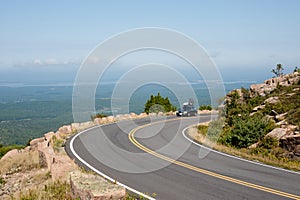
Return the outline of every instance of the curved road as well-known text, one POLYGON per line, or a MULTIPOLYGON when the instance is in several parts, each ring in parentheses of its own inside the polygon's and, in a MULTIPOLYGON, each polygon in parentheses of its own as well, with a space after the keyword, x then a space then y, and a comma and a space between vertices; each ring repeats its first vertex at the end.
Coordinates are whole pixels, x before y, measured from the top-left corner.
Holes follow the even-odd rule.
POLYGON ((209 152, 199 145, 193 143, 183 135, 185 128, 193 124, 210 120, 210 116, 201 116, 203 117, 185 118, 156 118, 151 120, 147 118, 130 121, 123 121, 107 125, 95 127, 82 132, 69 139, 66 146, 66 150, 69 156, 75 159, 78 164, 87 167, 108 178, 115 180, 129 189, 138 191, 148 194, 156 194, 156 199, 185 199, 189 200, 198 199, 300 199, 300 173, 283 170, 245 161, 241 159, 224 155, 213 151, 209 152))

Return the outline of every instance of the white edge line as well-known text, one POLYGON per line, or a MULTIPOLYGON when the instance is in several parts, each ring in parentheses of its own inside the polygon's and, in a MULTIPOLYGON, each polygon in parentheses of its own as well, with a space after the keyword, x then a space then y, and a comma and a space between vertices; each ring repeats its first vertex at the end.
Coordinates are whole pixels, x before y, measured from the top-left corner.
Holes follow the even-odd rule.
POLYGON ((300 172, 298 172, 281 168, 265 164, 249 160, 235 156, 218 151, 202 145, 194 141, 188 137, 187 137, 185 133, 187 129, 196 125, 198 124, 193 124, 195 125, 191 125, 183 129, 182 133, 185 138, 194 144, 202 148, 204 148, 218 154, 229 157, 235 159, 250 163, 262 166, 269 168, 275 169, 277 170, 284 171, 286 172, 300 175, 300 172))
POLYGON ((71 139, 70 144, 70 149, 74 156, 81 162, 89 168, 101 176, 116 184, 125 188, 130 191, 135 193, 139 195, 149 199, 150 200, 156 200, 156 199, 138 191, 124 184, 119 182, 105 174, 95 168, 88 163, 79 156, 75 151, 73 147, 73 141, 80 135, 90 130, 95 128, 112 124, 117 123, 115 122, 113 123, 107 124, 95 126, 85 130, 77 134, 71 139))

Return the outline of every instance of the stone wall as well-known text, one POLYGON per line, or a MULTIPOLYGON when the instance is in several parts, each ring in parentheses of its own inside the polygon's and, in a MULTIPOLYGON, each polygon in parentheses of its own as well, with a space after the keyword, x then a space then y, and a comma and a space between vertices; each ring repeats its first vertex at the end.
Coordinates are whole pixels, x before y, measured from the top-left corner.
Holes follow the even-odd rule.
MULTIPOLYGON (((103 200, 110 199, 115 200, 124 198, 126 194, 126 189, 113 183, 108 182, 103 178, 97 175, 78 171, 74 161, 69 158, 64 151, 63 147, 54 148, 53 138, 64 141, 77 132, 87 129, 96 125, 100 125, 125 120, 142 118, 150 116, 145 113, 142 113, 138 115, 134 113, 124 115, 110 116, 102 118, 98 118, 93 121, 78 123, 74 123, 60 127, 56 132, 51 132, 44 134, 44 137, 33 139, 30 143, 30 145, 22 150, 12 150, 7 153, 7 155, 3 156, 1 160, 10 157, 12 157, 24 151, 39 151, 39 164, 41 168, 38 170, 46 170, 50 172, 52 179, 66 180, 70 179, 71 189, 73 198, 86 199, 103 200)), ((168 113, 165 115, 170 115, 175 113, 168 113)))

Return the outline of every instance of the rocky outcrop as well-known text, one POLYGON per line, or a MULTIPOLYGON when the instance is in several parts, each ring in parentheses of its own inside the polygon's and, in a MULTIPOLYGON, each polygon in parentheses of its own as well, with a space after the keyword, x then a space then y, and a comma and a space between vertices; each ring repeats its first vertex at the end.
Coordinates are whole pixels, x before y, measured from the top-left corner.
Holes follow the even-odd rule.
POLYGON ((299 144, 295 147, 294 154, 295 156, 299 156, 300 158, 300 144, 299 144))
MULTIPOLYGON (((225 104, 230 104, 233 98, 238 103, 247 105, 248 106, 255 105, 249 115, 252 116, 258 112, 263 113, 267 113, 266 118, 272 120, 276 123, 276 128, 267 134, 265 137, 272 137, 278 140, 281 147, 288 151, 292 156, 300 156, 300 144, 296 142, 300 136, 299 133, 299 125, 295 126, 297 124, 297 120, 291 120, 295 117, 298 117, 297 113, 299 97, 299 93, 300 89, 299 85, 300 81, 300 71, 289 74, 283 75, 279 77, 269 79, 264 81, 264 83, 260 84, 251 85, 249 90, 243 89, 243 88, 231 91, 227 95, 225 99, 225 104), (251 97, 255 101, 251 102, 251 97), (290 116, 292 112, 293 117, 290 116), (292 86, 290 87, 284 87, 286 86, 292 86)), ((248 147, 249 148, 257 148, 258 142, 248 147)))
POLYGON ((37 138, 30 141, 30 147, 33 148, 37 148, 37 147, 39 143, 44 141, 44 138, 37 138))
POLYGON ((145 113, 142 113, 138 115, 137 118, 143 118, 149 116, 145 113))
POLYGON ((1 177, 5 182, 5 184, 0 184, 0 199, 3 200, 20 199, 18 198, 13 198, 13 196, 26 189, 30 189, 35 188, 39 185, 44 185, 45 181, 43 178, 38 178, 40 177, 44 177, 47 172, 43 169, 34 169, 25 172, 19 171, 12 174, 6 174, 1 177))
POLYGON ((9 151, 1 158, 1 160, 5 160, 9 158, 10 157, 12 157, 18 154, 19 152, 19 150, 18 149, 14 149, 9 151))
POLYGON ((292 153, 293 156, 300 156, 300 136, 299 134, 297 135, 291 135, 283 136, 280 140, 280 146, 285 149, 292 153))
POLYGON ((278 97, 274 96, 276 97, 271 97, 265 100, 264 103, 264 104, 269 103, 270 104, 274 104, 278 102, 279 102, 279 97, 278 97))
POLYGON ((2 179, 6 182, 5 186, 0 185, 0 199, 6 198, 11 199, 10 197, 20 191, 39 187, 44 185, 43 181, 46 180, 42 178, 39 182, 33 182, 36 178, 35 175, 42 177, 46 176, 54 180, 70 180, 74 199, 97 199, 101 200, 110 199, 124 199, 125 195, 125 189, 115 184, 107 182, 105 179, 97 175, 79 171, 73 161, 66 154, 63 147, 56 147, 55 140, 64 143, 65 140, 75 133, 96 125, 100 125, 122 120, 142 118, 148 116, 145 112, 138 115, 134 113, 129 114, 114 116, 110 116, 102 118, 97 118, 93 121, 80 123, 73 123, 70 125, 63 126, 55 132, 46 133, 43 137, 34 139, 30 142, 30 146, 20 150, 15 149, 10 151, 2 157, 0 161, 5 163, 16 157, 17 162, 19 162, 18 156, 22 156, 23 152, 31 155, 32 151, 36 153, 36 167, 34 169, 21 169, 19 166, 12 169, 6 174, 0 174, 2 179), (70 177, 70 172, 75 171, 76 171, 70 177))
POLYGON ((48 168, 48 165, 47 158, 44 152, 42 151, 38 151, 39 153, 39 166, 42 168, 48 168))
POLYGON ((65 139, 70 135, 73 135, 71 134, 76 133, 75 128, 72 127, 72 125, 67 125, 60 127, 56 133, 54 133, 60 137, 60 138, 65 139))
POLYGON ((252 96, 256 95, 265 96, 278 87, 278 85, 281 86, 289 86, 295 84, 297 84, 300 80, 300 73, 296 72, 292 73, 294 74, 289 74, 274 78, 266 80, 264 83, 260 84, 251 85, 250 88, 250 89, 252 96))
POLYGON ((89 128, 95 125, 94 122, 90 121, 86 122, 78 123, 73 123, 71 124, 71 128, 72 132, 79 132, 89 128))
MULTIPOLYGON (((55 132, 49 132, 43 135, 44 137, 37 138, 30 141, 30 146, 29 146, 22 150, 15 149, 10 151, 0 159, 5 159, 16 155, 24 151, 37 150, 39 153, 40 167, 45 168, 53 172, 54 177, 59 178, 62 174, 56 171, 62 171, 57 169, 64 163, 71 163, 69 157, 64 157, 64 159, 62 155, 57 156, 53 148, 53 140, 54 136, 57 140, 64 140, 66 139, 76 132, 84 130, 97 125, 105 124, 123 120, 141 118, 149 116, 145 112, 138 115, 134 113, 122 115, 103 117, 105 118, 97 118, 93 121, 91 121, 80 123, 73 123, 70 125, 66 125, 61 127, 55 132), (57 176, 54 175, 57 174, 57 176)), ((65 168, 65 172, 69 168, 65 168)))
POLYGON ((267 138, 267 136, 275 138, 278 140, 288 133, 288 129, 282 128, 276 128, 274 129, 266 135, 267 138))

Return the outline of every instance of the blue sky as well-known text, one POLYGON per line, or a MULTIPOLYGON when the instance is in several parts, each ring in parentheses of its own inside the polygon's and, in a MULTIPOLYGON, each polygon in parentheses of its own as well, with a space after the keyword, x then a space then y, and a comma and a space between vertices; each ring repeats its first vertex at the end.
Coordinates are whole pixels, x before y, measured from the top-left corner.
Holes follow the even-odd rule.
POLYGON ((238 69, 245 72, 252 70, 268 72, 278 63, 282 63, 286 68, 287 73, 300 64, 300 0, 242 0, 180 1, 96 1, 30 1, 2 0, 0 4, 0 72, 10 70, 20 71, 28 69, 39 71, 41 67, 45 67, 43 73, 53 70, 66 71, 71 70, 75 71, 83 60, 96 45, 113 35, 131 29, 145 27, 159 27, 173 29, 192 37, 204 47, 220 69, 227 70, 238 69))

